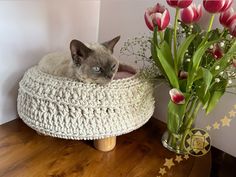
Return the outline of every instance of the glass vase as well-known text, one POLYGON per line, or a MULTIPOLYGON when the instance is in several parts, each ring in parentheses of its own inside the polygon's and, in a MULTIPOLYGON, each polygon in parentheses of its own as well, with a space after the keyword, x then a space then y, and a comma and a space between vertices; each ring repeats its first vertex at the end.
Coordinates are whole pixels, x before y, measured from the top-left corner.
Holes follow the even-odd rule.
POLYGON ((190 101, 189 101, 186 107, 187 108, 185 113, 184 114, 181 126, 182 125, 179 129, 178 133, 174 133, 167 129, 164 133, 161 140, 164 147, 171 151, 172 151, 178 154, 187 154, 187 152, 184 145, 185 143, 185 138, 186 136, 193 127, 193 124, 198 113, 199 109, 201 105, 198 98, 194 98, 190 101))
POLYGON ((167 130, 166 130, 163 135, 161 140, 164 147, 171 151, 176 153, 177 154, 187 154, 187 150, 186 152, 184 145, 184 141, 185 133, 178 134, 174 134, 167 130))

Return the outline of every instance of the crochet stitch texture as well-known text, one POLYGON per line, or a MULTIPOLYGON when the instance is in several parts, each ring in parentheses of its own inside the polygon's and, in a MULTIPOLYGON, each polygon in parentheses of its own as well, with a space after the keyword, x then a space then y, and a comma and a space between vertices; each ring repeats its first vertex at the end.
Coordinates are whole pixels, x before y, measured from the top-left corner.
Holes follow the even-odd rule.
POLYGON ((87 84, 68 78, 54 76, 41 72, 38 68, 38 66, 34 66, 25 73, 23 78, 20 82, 19 87, 17 103, 17 108, 20 118, 30 127, 43 134, 55 137, 68 139, 85 140, 99 139, 112 136, 116 136, 130 132, 140 127, 148 121, 152 115, 154 110, 154 98, 153 94, 154 86, 149 82, 141 78, 140 74, 137 74, 129 78, 114 80, 104 87, 96 84, 87 84))

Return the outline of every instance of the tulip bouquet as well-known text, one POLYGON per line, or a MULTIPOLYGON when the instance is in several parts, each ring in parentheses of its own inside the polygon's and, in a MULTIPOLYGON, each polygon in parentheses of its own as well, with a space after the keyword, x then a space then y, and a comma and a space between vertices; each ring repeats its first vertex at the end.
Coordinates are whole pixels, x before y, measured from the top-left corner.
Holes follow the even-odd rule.
POLYGON ((205 110, 207 114, 211 112, 219 100, 229 87, 235 87, 234 82, 236 75, 236 14, 231 6, 233 0, 203 0, 203 5, 197 5, 190 0, 167 0, 168 5, 175 9, 175 18, 173 28, 168 27, 170 20, 170 14, 167 8, 159 4, 147 9, 144 16, 147 27, 154 33, 151 39, 151 58, 162 74, 170 86, 170 100, 168 106, 168 115, 167 126, 168 130, 165 135, 162 141, 164 146, 178 153, 184 153, 184 137, 192 127, 192 125, 201 107, 205 110), (211 16, 208 29, 203 31, 196 23, 202 16, 203 7, 211 16), (223 29, 212 29, 212 25, 217 14, 219 14, 219 22, 223 25, 223 29))

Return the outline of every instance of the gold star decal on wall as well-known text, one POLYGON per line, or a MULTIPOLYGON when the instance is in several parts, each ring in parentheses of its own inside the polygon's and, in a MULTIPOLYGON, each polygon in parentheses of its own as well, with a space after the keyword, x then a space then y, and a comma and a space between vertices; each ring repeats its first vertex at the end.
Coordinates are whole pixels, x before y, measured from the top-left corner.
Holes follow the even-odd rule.
POLYGON ((214 130, 215 129, 219 129, 220 124, 217 122, 216 121, 213 125, 214 130))
POLYGON ((165 164, 163 165, 169 168, 167 169, 169 169, 176 164, 173 163, 173 158, 170 159, 165 159, 165 164))
POLYGON ((164 175, 166 172, 165 168, 160 168, 159 173, 162 175, 164 175))
POLYGON ((189 159, 189 155, 184 155, 184 159, 187 159, 185 160, 189 159))
POLYGON ((183 160, 182 157, 177 155, 175 159, 175 161, 177 161, 179 163, 183 160))
POLYGON ((229 117, 235 117, 236 115, 236 111, 232 110, 229 112, 229 117))
POLYGON ((207 125, 206 128, 207 131, 210 131, 212 127, 209 125, 207 125))
POLYGON ((225 126, 230 126, 230 123, 232 119, 230 119, 226 116, 222 119, 221 120, 223 128, 225 126))

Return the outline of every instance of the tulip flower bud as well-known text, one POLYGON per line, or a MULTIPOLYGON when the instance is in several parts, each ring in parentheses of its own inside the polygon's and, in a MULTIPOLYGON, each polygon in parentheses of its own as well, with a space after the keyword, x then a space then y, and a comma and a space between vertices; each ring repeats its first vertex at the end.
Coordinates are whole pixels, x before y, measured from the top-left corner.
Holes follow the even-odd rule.
POLYGON ((202 14, 202 6, 200 5, 199 4, 197 8, 195 3, 192 3, 191 5, 186 8, 182 9, 180 13, 180 17, 182 21, 186 24, 192 24, 190 23, 196 22, 201 18, 202 14))
POLYGON ((236 18, 232 20, 229 26, 229 30, 231 35, 235 37, 236 37, 236 18))
POLYGON ((215 59, 218 60, 223 57, 223 52, 219 45, 220 44, 214 44, 213 48, 210 52, 215 59))
POLYGON ((152 31, 154 30, 155 25, 157 26, 159 31, 161 31, 165 29, 168 25, 170 21, 170 16, 169 12, 165 7, 160 5, 161 4, 157 4, 156 6, 147 9, 144 16, 147 27, 152 31))
POLYGON ((230 24, 233 20, 235 18, 236 18, 236 16, 234 12, 234 10, 235 9, 231 8, 226 11, 220 14, 219 20, 222 25, 227 28, 228 28, 230 24), (233 17, 234 15, 235 17, 233 17))
POLYGON ((233 2, 233 0, 223 0, 224 4, 221 10, 220 11, 220 12, 224 12, 228 10, 231 6, 233 2))
POLYGON ((233 67, 235 67, 236 69, 236 59, 233 59, 233 64, 232 62, 233 67))
POLYGON ((216 13, 220 12, 222 8, 223 8, 225 4, 225 0, 204 0, 203 3, 203 5, 206 11, 208 11, 210 13, 216 13))
POLYGON ((192 2, 192 0, 167 0, 168 5, 172 6, 170 7, 181 8, 187 8, 192 2))
POLYGON ((177 89, 174 88, 169 91, 169 92, 172 102, 174 102, 176 104, 185 104, 185 98, 182 92, 177 89))
POLYGON ((179 74, 179 78, 182 79, 187 79, 188 75, 188 72, 184 71, 180 71, 179 74))

